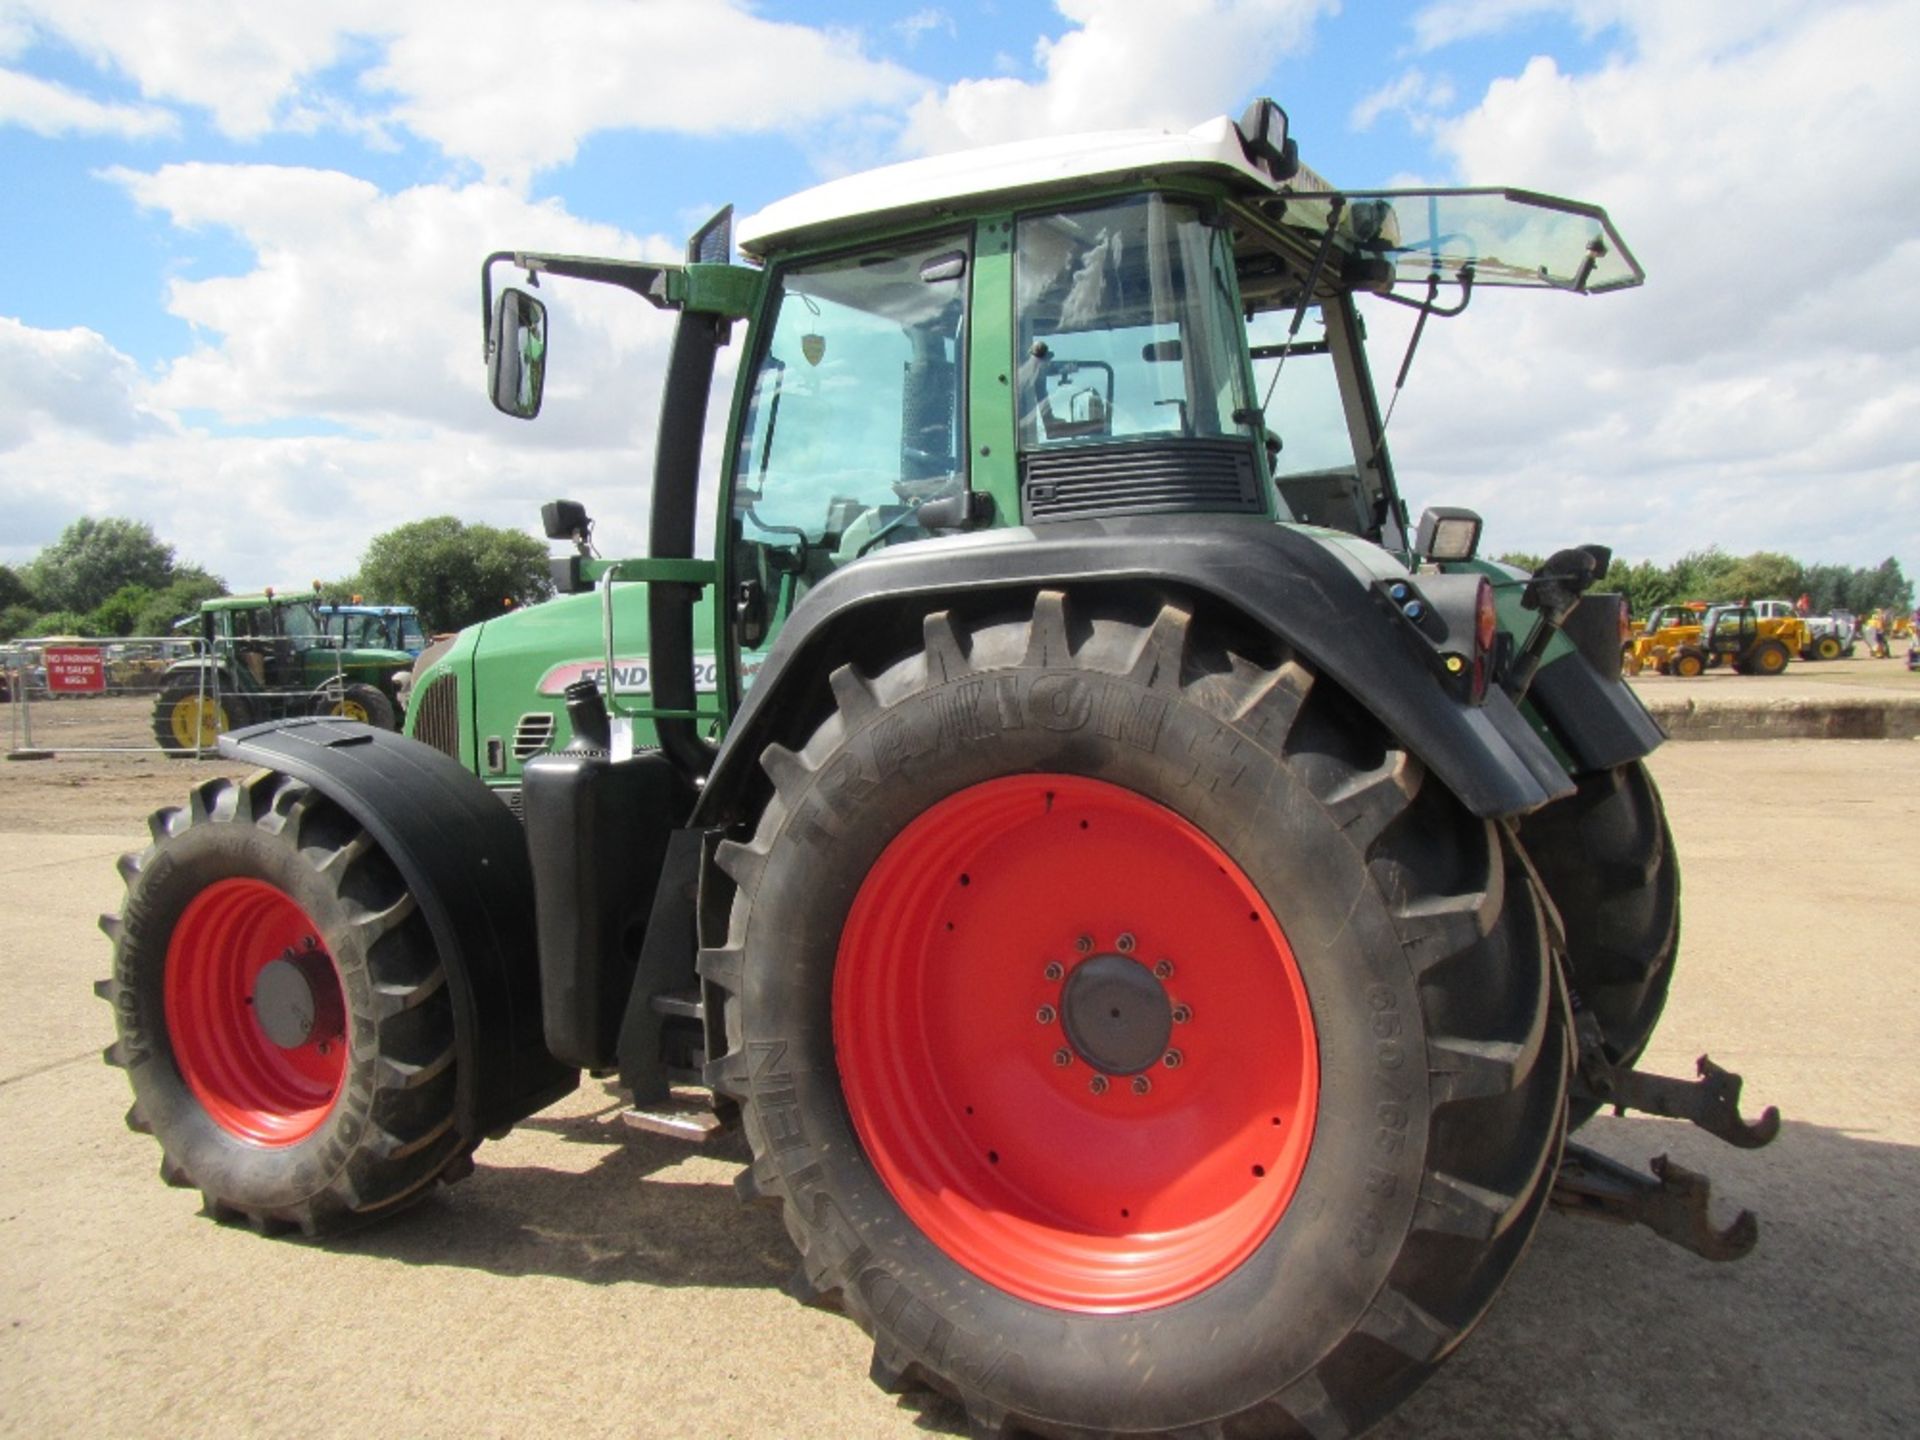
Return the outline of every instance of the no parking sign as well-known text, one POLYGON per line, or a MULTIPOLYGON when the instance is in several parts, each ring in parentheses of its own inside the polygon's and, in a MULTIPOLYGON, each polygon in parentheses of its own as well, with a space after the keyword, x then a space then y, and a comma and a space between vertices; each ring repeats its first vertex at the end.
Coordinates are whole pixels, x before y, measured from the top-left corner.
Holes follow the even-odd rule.
POLYGON ((97 647, 46 647, 42 653, 49 693, 101 693, 106 689, 103 651, 97 647))

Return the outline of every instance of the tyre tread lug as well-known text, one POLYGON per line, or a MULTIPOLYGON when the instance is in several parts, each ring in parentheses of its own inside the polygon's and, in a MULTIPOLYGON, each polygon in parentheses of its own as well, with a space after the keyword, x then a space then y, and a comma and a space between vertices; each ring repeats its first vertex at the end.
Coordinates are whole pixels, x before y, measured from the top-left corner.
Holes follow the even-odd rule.
POLYGON ((778 791, 787 796, 796 795, 811 783, 815 772, 798 753, 775 742, 765 747, 760 757, 760 765, 778 791))
POLYGON ((1508 1194, 1475 1184, 1444 1172, 1429 1172, 1423 1182, 1414 1221, 1415 1228, 1431 1233, 1459 1236, 1483 1242, 1492 1240, 1509 1226, 1525 1196, 1508 1194))
POLYGON ((1457 1331, 1423 1309, 1405 1294, 1390 1287, 1378 1293, 1359 1325, 1359 1331, 1385 1343, 1417 1363, 1430 1364, 1439 1359, 1457 1340, 1457 1331))
POLYGON ((1510 1094, 1518 1084, 1527 1058, 1525 1043, 1505 1040, 1472 1040, 1456 1037, 1437 1037, 1428 1039, 1429 1085, 1436 1105, 1510 1094))
POLYGON ((1054 664, 1065 665, 1071 658, 1065 593, 1057 590, 1042 590, 1036 596, 1029 631, 1028 645, 1022 663, 1027 668, 1041 668, 1054 664))
POLYGON ((923 618, 922 633, 926 667, 926 682, 929 686, 946 683, 972 673, 960 632, 950 612, 942 610, 928 614, 923 618))

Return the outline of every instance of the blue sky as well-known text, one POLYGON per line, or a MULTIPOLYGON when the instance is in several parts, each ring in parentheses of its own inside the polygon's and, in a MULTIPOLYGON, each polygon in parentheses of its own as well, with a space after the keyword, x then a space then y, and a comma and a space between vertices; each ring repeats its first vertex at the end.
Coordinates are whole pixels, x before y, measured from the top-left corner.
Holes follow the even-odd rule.
MULTIPOLYGON (((1589 538, 1662 560, 1705 545, 1785 549, 1811 560, 1920 562, 1913 217, 1920 214, 1920 163, 1886 142, 1920 121, 1920 11, 1914 4, 1616 0, 1062 0, 1056 5, 726 3, 722 0, 351 0, 297 9, 224 0, 0 0, 0 241, 8 260, 0 311, 0 562, 19 563, 81 513, 134 515, 237 587, 346 573, 377 531, 431 512, 530 528, 540 499, 567 491, 589 501, 610 545, 638 548, 663 328, 646 316, 581 311, 566 404, 532 428, 494 417, 482 395, 474 275, 485 251, 514 246, 672 255, 691 224, 721 202, 752 209, 827 175, 960 145, 1126 125, 1185 127, 1269 93, 1288 109, 1306 161, 1340 184, 1512 183, 1606 203, 1650 274, 1645 291, 1604 300, 1494 299, 1430 333, 1393 426, 1411 500, 1483 507, 1494 547, 1538 550, 1589 538)), ((1376 369, 1392 373, 1405 327, 1385 306, 1375 323, 1376 369)))

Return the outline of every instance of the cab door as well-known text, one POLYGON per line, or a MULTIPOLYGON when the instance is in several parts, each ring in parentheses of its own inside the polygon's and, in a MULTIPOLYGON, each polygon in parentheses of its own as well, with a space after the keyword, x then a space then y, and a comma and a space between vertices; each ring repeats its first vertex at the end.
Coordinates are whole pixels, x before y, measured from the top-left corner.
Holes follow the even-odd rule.
POLYGON ((919 519, 922 506, 966 489, 965 384, 971 231, 958 228, 795 263, 776 272, 760 323, 728 474, 725 561, 734 683, 743 692, 792 607, 828 574, 880 549, 924 539, 934 532, 919 519))

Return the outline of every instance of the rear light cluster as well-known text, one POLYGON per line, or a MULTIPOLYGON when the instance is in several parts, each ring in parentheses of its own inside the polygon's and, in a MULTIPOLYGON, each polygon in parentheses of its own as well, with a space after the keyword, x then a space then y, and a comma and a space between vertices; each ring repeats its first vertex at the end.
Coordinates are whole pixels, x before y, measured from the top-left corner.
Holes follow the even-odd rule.
POLYGON ((1494 588, 1486 578, 1455 575, 1438 575, 1425 578, 1431 594, 1424 595, 1410 581, 1388 580, 1379 587, 1387 600, 1434 648, 1440 666, 1461 697, 1476 705, 1484 700, 1492 682, 1500 633, 1494 588))
POLYGON ((1470 689, 1471 698, 1476 704, 1485 698, 1492 672, 1494 650, 1498 636, 1498 618, 1493 587, 1484 576, 1479 583, 1475 603, 1474 651, 1470 689))

